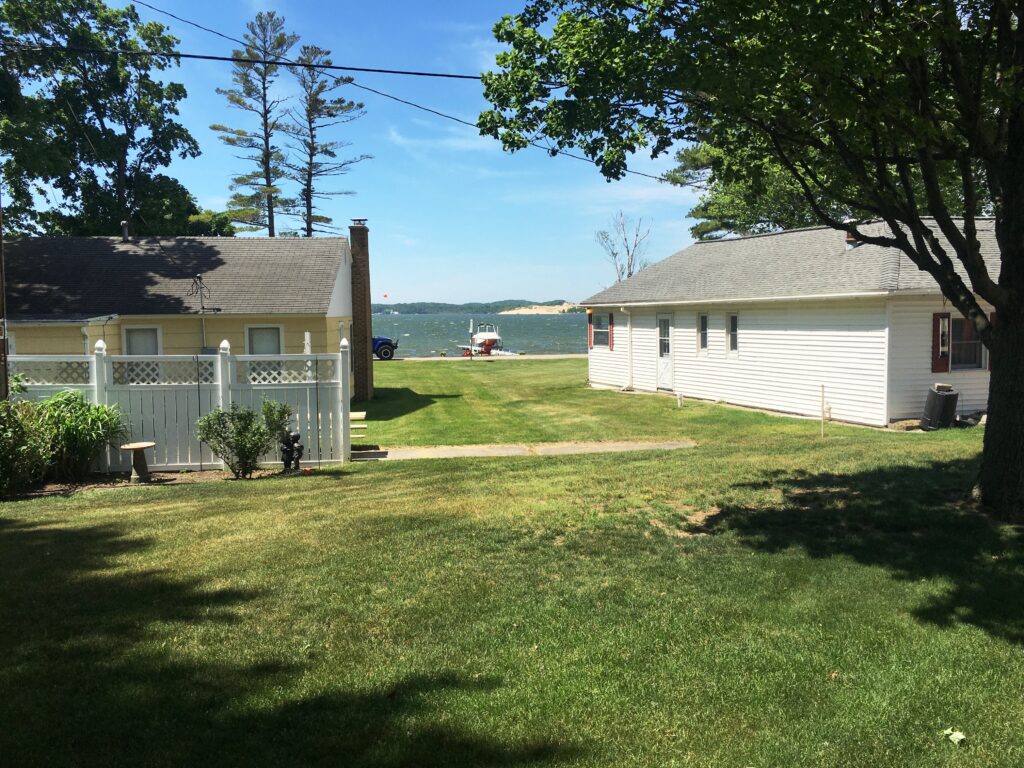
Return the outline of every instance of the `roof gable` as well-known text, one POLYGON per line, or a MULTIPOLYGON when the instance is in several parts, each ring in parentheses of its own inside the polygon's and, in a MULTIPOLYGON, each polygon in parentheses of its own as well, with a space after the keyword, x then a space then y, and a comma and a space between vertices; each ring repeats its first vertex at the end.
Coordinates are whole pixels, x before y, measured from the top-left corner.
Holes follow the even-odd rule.
POLYGON ((201 274, 211 293, 205 304, 227 314, 326 314, 340 267, 350 261, 347 238, 152 238, 123 241, 119 238, 80 237, 76 238, 21 238, 7 243, 7 298, 9 315, 13 320, 100 316, 105 314, 148 315, 195 313, 200 309, 198 297, 188 295, 195 275, 201 274))

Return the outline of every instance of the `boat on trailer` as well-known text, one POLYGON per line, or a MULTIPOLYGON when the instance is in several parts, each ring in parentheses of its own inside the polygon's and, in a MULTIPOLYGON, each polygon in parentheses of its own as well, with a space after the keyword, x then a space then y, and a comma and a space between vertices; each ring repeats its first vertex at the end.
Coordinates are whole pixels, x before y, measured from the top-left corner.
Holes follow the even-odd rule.
POLYGON ((517 353, 504 350, 501 336, 498 327, 492 323, 479 323, 474 332, 474 324, 471 319, 469 328, 470 336, 470 345, 459 345, 464 357, 481 356, 515 356, 517 353))

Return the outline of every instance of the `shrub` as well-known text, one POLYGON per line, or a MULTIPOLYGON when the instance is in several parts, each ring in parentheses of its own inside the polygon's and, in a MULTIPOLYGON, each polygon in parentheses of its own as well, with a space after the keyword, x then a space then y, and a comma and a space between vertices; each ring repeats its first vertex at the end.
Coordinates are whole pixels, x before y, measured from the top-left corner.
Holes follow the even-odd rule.
POLYGON ((117 406, 102 406, 90 404, 80 392, 65 391, 54 395, 41 403, 39 409, 51 439, 51 467, 54 478, 61 480, 78 481, 87 476, 91 466, 106 446, 128 434, 117 406))
POLYGON ((260 456, 270 450, 287 426, 292 409, 287 405, 264 400, 260 413, 234 403, 228 412, 219 408, 200 418, 196 423, 198 439, 210 446, 213 453, 223 460, 236 478, 249 479, 258 465, 260 456))
POLYGON ((288 422, 293 412, 291 407, 285 403, 280 403, 275 401, 264 399, 261 408, 264 421, 271 436, 271 440, 281 440, 288 431, 288 422))
POLYGON ((12 399, 16 395, 24 394, 27 390, 24 374, 17 373, 9 376, 8 381, 8 391, 9 395, 12 399))
POLYGON ((51 436, 38 407, 30 402, 0 401, 0 497, 28 488, 42 480, 47 471, 51 456, 51 436))

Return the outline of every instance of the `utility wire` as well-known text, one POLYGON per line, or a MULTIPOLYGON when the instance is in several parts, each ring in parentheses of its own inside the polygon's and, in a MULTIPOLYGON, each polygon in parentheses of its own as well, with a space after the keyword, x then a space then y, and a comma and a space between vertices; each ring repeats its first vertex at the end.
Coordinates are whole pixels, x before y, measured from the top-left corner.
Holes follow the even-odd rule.
MULTIPOLYGON (((336 80, 345 80, 346 84, 396 102, 474 129, 478 128, 477 124, 455 116, 356 82, 352 78, 333 75, 329 70, 467 80, 480 80, 481 76, 339 66, 335 65, 317 65, 299 62, 286 58, 278 60, 220 56, 211 54, 167 53, 147 50, 121 49, 105 49, 75 46, 39 45, 27 45, 10 41, 0 41, 0 46, 25 51, 54 52, 160 58, 173 58, 222 62, 306 68, 321 71, 336 80)), ((553 155, 561 156, 595 165, 595 161, 587 157, 529 140, 527 145, 553 155)), ((245 42, 167 13, 171 17, 246 47, 245 42)), ((667 178, 626 168, 624 173, 667 183, 667 178)), ((149 8, 164 13, 153 6, 139 2, 149 8)))
POLYGON ((0 45, 6 46, 25 51, 81 53, 86 54, 111 54, 133 57, 160 57, 260 65, 282 66, 293 68, 297 67, 322 71, 348 71, 365 73, 480 81, 483 76, 407 70, 399 70, 304 63, 287 59, 279 60, 217 55, 174 52, 162 52, 145 49, 98 48, 68 45, 50 45, 36 44, 30 45, 9 41, 1 41, 0 45))
MULTIPOLYGON (((405 105, 472 128, 478 128, 477 124, 440 111, 358 83, 348 78, 348 84, 360 89, 405 105)), ((143 6, 157 13, 239 45, 244 49, 248 45, 245 41, 170 12, 142 0, 132 0, 135 4, 143 6)), ((417 72, 404 72, 397 70, 337 67, 353 71, 455 79, 482 80, 480 76, 417 72)), ((596 165, 595 161, 587 157, 531 141, 528 145, 552 155, 557 155, 596 165)), ((624 173, 662 182, 671 183, 664 177, 633 170, 626 169, 624 173)), ((286 59, 283 66, 297 66, 296 62, 286 59)), ((564 85, 556 83, 544 83, 552 87, 564 87, 564 85)))

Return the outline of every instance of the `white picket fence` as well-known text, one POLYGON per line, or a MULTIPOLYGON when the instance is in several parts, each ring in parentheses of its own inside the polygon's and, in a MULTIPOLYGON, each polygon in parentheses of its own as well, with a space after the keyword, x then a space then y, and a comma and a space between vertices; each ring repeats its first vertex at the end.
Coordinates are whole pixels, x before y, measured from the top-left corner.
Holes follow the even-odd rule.
MULTIPOLYGON (((97 343, 94 355, 70 356, 18 355, 9 357, 11 373, 23 376, 27 399, 40 400, 63 390, 81 391, 92 403, 119 406, 131 434, 125 442, 152 441, 157 446, 146 453, 151 468, 166 470, 222 468, 223 464, 196 438, 195 421, 215 408, 230 408, 235 403, 258 410, 265 399, 289 404, 293 412, 290 428, 300 432, 305 450, 302 465, 313 466, 346 462, 351 459, 350 404, 350 352, 347 340, 343 340, 338 354, 246 355, 233 356, 226 340, 216 355, 107 356, 103 341, 97 343)), ((100 469, 125 470, 131 468, 130 454, 113 446, 102 459, 100 469)), ((261 458, 266 465, 280 461, 275 450, 261 458)))

